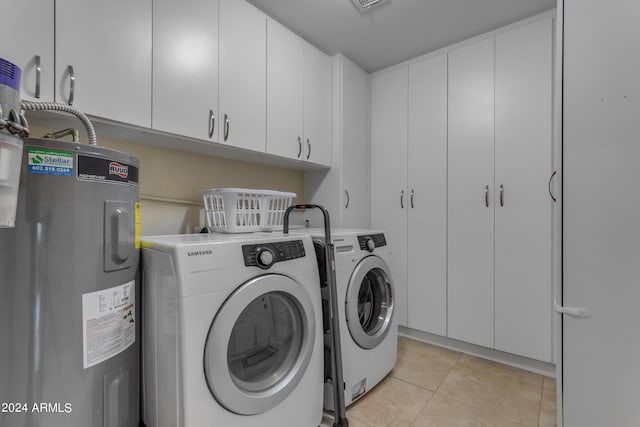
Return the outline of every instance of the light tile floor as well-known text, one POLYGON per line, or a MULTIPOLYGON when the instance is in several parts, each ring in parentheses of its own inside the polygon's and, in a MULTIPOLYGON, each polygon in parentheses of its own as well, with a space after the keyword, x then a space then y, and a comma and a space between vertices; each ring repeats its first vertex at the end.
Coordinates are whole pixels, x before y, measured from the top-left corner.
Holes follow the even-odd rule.
MULTIPOLYGON (((377 386, 349 408, 346 413, 351 427, 556 427, 556 403, 555 380, 544 376, 405 338, 399 337, 398 360, 395 369, 377 386)), ((325 417, 322 425, 331 425, 333 419, 325 417)))

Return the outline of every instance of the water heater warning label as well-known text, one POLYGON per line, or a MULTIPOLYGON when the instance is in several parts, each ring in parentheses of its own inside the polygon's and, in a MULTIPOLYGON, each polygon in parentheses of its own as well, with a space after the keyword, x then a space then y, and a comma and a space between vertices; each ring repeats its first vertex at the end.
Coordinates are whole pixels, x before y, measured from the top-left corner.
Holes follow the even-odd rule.
POLYGON ((135 342, 135 280, 123 285, 82 295, 83 327, 83 365, 85 369, 95 365, 122 352, 135 342))
POLYGON ((59 176, 73 176, 74 168, 74 162, 73 153, 62 151, 33 148, 29 148, 28 153, 28 172, 31 174, 52 175, 59 176))

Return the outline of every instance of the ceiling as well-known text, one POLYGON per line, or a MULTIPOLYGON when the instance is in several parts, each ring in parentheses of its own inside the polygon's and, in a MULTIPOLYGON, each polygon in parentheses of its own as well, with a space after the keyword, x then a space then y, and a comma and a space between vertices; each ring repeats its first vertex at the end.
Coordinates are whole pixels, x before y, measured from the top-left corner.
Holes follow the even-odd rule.
POLYGON ((557 0, 391 0, 364 13, 360 12, 350 0, 247 0, 267 14, 328 54, 341 53, 371 73, 383 68, 486 32, 556 7, 557 0))

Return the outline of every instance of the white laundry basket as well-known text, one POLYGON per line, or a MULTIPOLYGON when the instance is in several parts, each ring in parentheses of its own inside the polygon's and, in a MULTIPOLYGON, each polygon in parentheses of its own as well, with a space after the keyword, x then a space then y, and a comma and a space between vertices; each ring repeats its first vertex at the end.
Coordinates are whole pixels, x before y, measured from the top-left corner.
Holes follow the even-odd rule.
POLYGON ((297 193, 284 192, 269 190, 262 190, 238 188, 222 188, 201 191, 204 203, 206 220, 209 231, 228 233, 237 233, 274 230, 283 226, 284 213, 291 204, 297 193))

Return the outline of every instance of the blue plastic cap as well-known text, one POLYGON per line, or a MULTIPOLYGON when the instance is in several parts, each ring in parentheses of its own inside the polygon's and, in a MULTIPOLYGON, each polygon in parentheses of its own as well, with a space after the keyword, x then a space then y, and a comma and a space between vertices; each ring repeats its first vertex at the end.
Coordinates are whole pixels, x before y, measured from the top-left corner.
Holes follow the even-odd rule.
POLYGON ((0 57, 0 85, 9 86, 19 92, 20 83, 21 71, 19 67, 12 63, 0 57))

